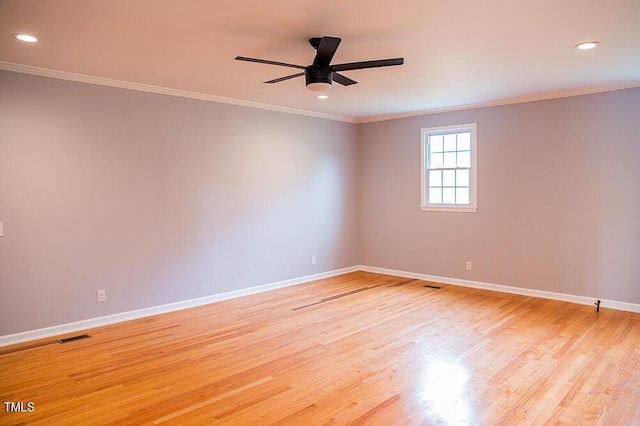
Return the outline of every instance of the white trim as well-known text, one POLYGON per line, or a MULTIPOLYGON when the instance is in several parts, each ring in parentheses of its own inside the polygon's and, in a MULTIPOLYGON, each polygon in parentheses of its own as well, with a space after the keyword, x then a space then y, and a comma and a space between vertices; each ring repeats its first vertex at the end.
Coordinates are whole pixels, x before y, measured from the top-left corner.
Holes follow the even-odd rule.
POLYGON ((596 300, 601 300, 601 308, 607 308, 617 310, 640 313, 640 304, 603 299, 596 297, 581 296, 561 293, 496 284, 446 277, 376 267, 360 265, 359 270, 369 272, 417 279, 453 285, 521 295, 541 298, 562 301, 585 305, 594 305, 596 300))
POLYGON ((453 205, 446 205, 441 207, 429 206, 421 206, 421 211, 429 211, 452 212, 475 212, 479 209, 476 207, 467 207, 463 206, 461 207, 453 205))
POLYGON ((353 272, 358 271, 358 266, 349 267, 276 282, 238 290, 156 306, 99 317, 33 330, 8 335, 0 336, 0 347, 44 338, 98 327, 160 314, 181 310, 268 291, 353 272))
POLYGON ((201 100, 302 115, 357 124, 376 122, 411 117, 507 105, 592 94, 640 87, 640 80, 632 80, 628 82, 605 84, 555 91, 536 93, 515 97, 464 105, 407 112, 357 117, 341 116, 266 104, 187 91, 124 81, 56 70, 2 61, 0 61, 0 70, 15 72, 59 79, 133 90, 201 100))
POLYGON ((456 212, 477 212, 477 167, 477 123, 466 123, 468 124, 453 125, 425 128, 421 128, 421 211, 427 211, 456 212), (470 172, 469 181, 469 204, 430 204, 428 201, 429 194, 428 171, 438 169, 428 169, 427 164, 427 148, 430 135, 441 135, 462 133, 467 131, 470 133, 471 164, 469 168, 470 172))
POLYGON ((8 62, 0 61, 0 70, 8 71, 45 77, 84 83, 118 88, 179 97, 260 109, 307 116, 351 123, 356 123, 355 118, 292 108, 217 96, 201 93, 125 81, 62 71, 8 62))
MULTIPOLYGON (((4 336, 0 336, 0 347, 69 333, 151 316, 190 308, 249 295, 255 294, 357 271, 362 271, 416 279, 473 288, 569 302, 585 305, 593 305, 598 298, 559 293, 488 283, 445 277, 363 265, 349 267, 253 287, 224 293, 131 311, 33 330, 4 336)), ((601 299, 601 308, 606 308, 631 312, 640 313, 640 304, 601 299)))
POLYGON ((362 117, 355 120, 356 123, 360 124, 390 120, 452 112, 508 105, 562 98, 577 96, 594 94, 618 90, 622 90, 640 87, 640 80, 637 79, 626 82, 605 84, 576 88, 563 90, 534 93, 526 95, 471 104, 423 110, 362 117))

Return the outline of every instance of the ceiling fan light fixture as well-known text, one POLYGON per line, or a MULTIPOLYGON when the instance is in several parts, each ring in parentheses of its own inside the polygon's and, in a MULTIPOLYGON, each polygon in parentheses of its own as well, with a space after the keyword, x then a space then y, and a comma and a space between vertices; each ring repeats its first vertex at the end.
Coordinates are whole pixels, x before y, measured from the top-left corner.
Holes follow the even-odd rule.
POLYGON ((328 95, 324 94, 320 94, 315 97, 318 99, 322 99, 320 100, 328 99, 328 95))
POLYGON ((590 41, 588 42, 584 42, 580 43, 575 46, 578 50, 588 50, 597 47, 598 43, 597 41, 590 41))
POLYGON ((309 90, 317 92, 322 91, 324 91, 328 89, 332 86, 330 83, 324 82, 313 82, 306 85, 306 86, 309 90))

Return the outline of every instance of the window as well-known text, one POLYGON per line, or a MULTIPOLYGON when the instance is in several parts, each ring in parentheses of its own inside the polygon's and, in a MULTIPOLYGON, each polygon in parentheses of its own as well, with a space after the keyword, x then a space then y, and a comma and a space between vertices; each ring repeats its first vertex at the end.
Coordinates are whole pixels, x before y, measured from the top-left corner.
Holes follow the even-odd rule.
POLYGON ((477 208, 476 191, 477 187, 476 178, 476 123, 460 125, 422 129, 422 194, 421 209, 427 211, 448 211, 475 212, 477 208))

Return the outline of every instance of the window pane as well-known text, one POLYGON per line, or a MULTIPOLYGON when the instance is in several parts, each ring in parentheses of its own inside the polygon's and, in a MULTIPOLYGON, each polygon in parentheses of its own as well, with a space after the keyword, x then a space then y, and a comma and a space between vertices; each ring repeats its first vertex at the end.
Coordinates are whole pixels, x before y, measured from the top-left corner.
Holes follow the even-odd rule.
POLYGON ((442 202, 442 189, 440 188, 429 188, 429 203, 441 204, 442 202))
POLYGON ((443 173, 443 177, 442 182, 443 182, 442 186, 450 186, 452 187, 456 185, 455 179, 455 175, 456 171, 454 170, 444 170, 443 173))
POLYGON ((429 143, 430 151, 433 152, 442 152, 443 150, 443 136, 441 135, 437 135, 433 136, 429 136, 429 143))
POLYGON ((442 171, 429 171, 429 186, 432 187, 441 187, 442 185, 442 171))
POLYGON ((445 204, 455 204, 455 189, 453 188, 443 188, 442 193, 442 202, 445 204))
POLYGON ((469 204, 469 188, 456 188, 456 204, 469 204))
POLYGON ((429 164, 428 168, 439 168, 443 167, 443 154, 441 153, 433 153, 430 155, 429 164))
POLYGON ((444 167, 456 167, 456 152, 445 152, 444 155, 444 167))
POLYGON ((472 207, 475 212, 476 204, 475 190, 476 184, 476 123, 466 125, 437 127, 429 129, 421 128, 422 142, 421 151, 423 155, 421 162, 423 168, 422 175, 423 181, 421 182, 423 210, 472 211, 466 207, 472 207))
POLYGON ((457 167, 471 167, 471 158, 470 151, 463 151, 457 153, 457 167))
POLYGON ((458 134, 458 139, 457 150, 460 151, 466 151, 470 150, 470 133, 462 133, 458 134))
POLYGON ((456 170, 456 186, 460 187, 461 186, 468 187, 469 185, 469 170, 456 170))
POLYGON ((444 135, 444 151, 456 151, 456 134, 447 134, 449 135, 444 135))

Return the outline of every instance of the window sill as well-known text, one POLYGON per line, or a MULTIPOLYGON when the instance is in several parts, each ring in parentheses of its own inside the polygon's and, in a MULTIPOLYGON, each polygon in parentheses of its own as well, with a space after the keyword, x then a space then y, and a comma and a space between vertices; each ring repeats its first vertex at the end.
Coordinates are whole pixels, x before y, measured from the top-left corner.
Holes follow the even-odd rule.
POLYGON ((461 207, 455 206, 443 206, 439 207, 433 206, 421 206, 421 211, 429 211, 452 212, 476 212, 478 208, 473 206, 465 206, 461 207))

